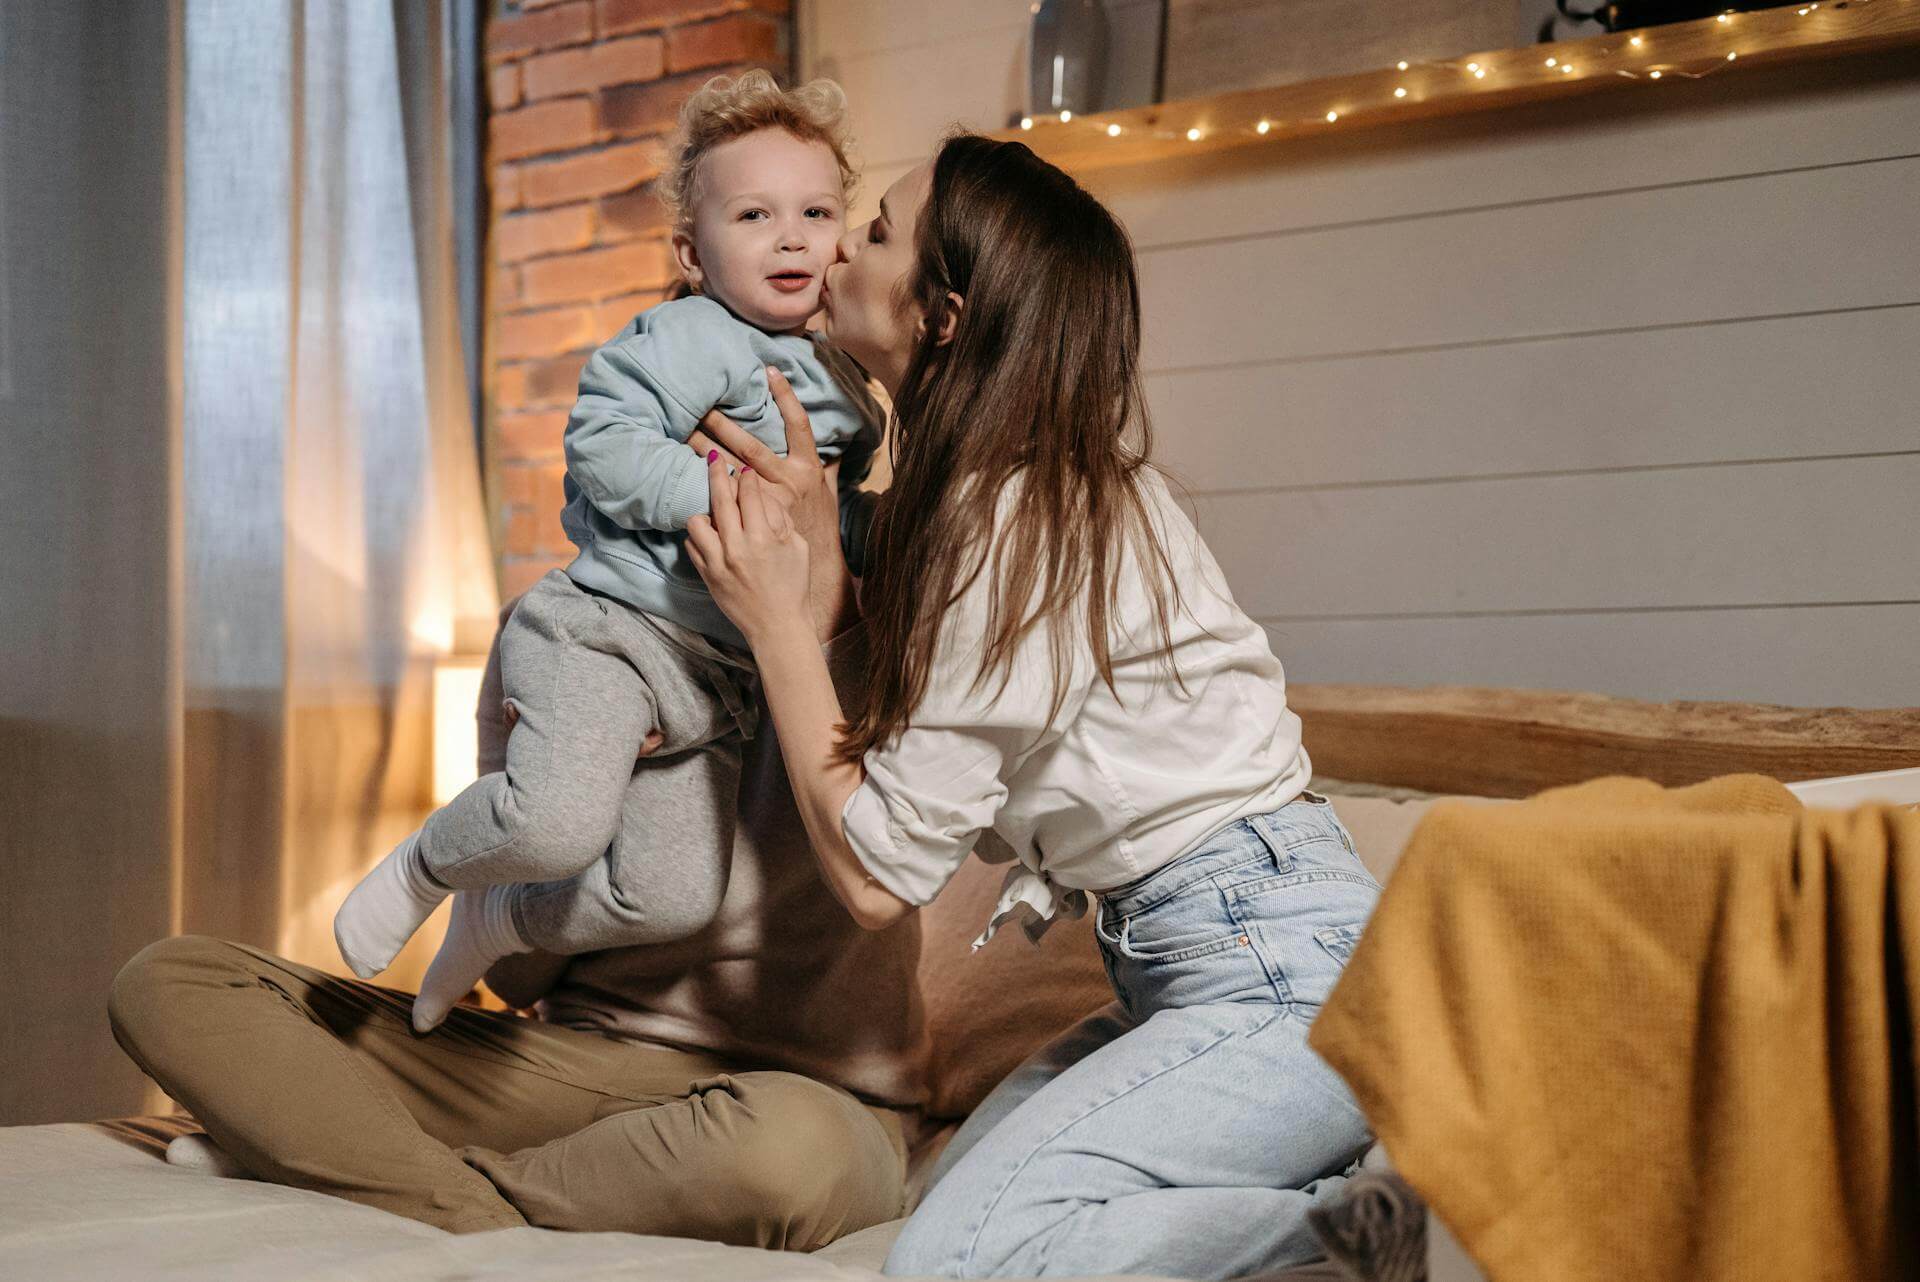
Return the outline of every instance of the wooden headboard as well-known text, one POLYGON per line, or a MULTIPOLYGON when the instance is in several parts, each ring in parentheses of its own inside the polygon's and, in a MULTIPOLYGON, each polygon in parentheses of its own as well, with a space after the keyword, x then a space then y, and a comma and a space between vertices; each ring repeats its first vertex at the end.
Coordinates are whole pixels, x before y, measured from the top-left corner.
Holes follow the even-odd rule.
POLYGON ((1346 684, 1290 685, 1289 702, 1303 720, 1306 746, 1317 773, 1341 779, 1402 786, 1436 792, 1515 797, 1611 773, 1646 777, 1671 787, 1733 772, 1759 772, 1785 781, 1920 767, 1920 709, 1801 708, 1749 703, 1678 702, 1650 703, 1593 694, 1463 686, 1405 687, 1346 684))

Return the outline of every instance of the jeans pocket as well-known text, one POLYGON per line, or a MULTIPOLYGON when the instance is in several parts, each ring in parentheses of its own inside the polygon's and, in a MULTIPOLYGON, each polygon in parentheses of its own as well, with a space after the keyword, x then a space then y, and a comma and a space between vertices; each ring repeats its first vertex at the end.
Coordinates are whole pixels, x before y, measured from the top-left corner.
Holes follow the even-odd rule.
POLYGON ((1348 964, 1362 932, 1362 925, 1325 927, 1315 932, 1315 939, 1342 969, 1348 964))
POLYGON ((1361 870, 1320 868, 1246 888, 1235 907, 1282 1001, 1311 1013, 1328 997, 1357 945, 1378 898, 1378 886, 1361 870))
POLYGON ((1203 883, 1140 912, 1118 918, 1117 922, 1103 911, 1095 924, 1103 943, 1127 959, 1148 964, 1186 961, 1247 944, 1249 940, 1225 910, 1211 883, 1203 883))

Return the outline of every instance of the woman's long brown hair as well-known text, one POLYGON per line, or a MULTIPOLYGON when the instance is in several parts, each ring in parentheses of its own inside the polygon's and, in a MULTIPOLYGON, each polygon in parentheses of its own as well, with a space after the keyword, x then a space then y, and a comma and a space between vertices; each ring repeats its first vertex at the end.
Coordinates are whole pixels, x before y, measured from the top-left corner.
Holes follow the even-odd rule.
POLYGON ((891 447, 893 482, 876 509, 861 597, 870 635, 873 678, 867 701, 843 730, 836 754, 851 762, 908 726, 925 691, 946 613, 982 572, 990 575, 990 605, 974 692, 997 676, 1004 691, 1018 646, 1036 628, 1046 628, 1053 670, 1052 719, 1062 705, 1073 646, 1070 629, 1084 627, 1099 677, 1113 688, 1109 625, 1130 547, 1142 572, 1167 654, 1180 591, 1135 480, 1147 462, 1151 442, 1139 370, 1140 306, 1132 245, 1116 218, 1074 180, 1021 144, 964 134, 948 138, 933 161, 931 191, 916 232, 916 263, 897 302, 903 316, 928 318, 896 394, 891 447), (1019 502, 996 533, 996 499, 1017 473, 1022 484, 1019 502), (964 300, 948 343, 938 341, 950 291, 964 300))

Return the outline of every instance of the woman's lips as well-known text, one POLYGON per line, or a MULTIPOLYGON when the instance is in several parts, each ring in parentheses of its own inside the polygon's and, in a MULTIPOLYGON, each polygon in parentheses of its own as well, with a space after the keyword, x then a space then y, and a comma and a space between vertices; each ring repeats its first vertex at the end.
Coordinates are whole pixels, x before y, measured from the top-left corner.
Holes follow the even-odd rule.
POLYGON ((767 280, 775 288, 783 292, 792 293, 800 292, 812 286, 815 279, 811 274, 770 275, 767 280))

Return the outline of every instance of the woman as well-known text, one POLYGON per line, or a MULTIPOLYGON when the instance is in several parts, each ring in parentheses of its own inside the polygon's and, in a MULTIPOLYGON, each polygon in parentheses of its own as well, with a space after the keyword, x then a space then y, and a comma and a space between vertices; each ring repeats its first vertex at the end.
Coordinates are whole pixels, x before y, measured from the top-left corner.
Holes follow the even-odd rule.
POLYGON ((1020 863, 985 938, 1013 912, 1044 918, 1094 895, 1098 936, 1117 999, 1012 1073, 960 1130, 888 1262, 888 1272, 968 1277, 1124 1272, 1221 1279, 1316 1257, 1304 1211, 1335 1190, 1369 1138, 1351 1095, 1304 1040, 1379 893, 1325 800, 1305 791, 1309 765, 1265 634, 1235 606, 1215 562, 1149 465, 1138 368, 1139 306, 1131 248, 1113 216, 1065 175, 1019 145, 960 135, 890 189, 873 224, 848 234, 825 278, 828 333, 887 387, 895 402, 894 483, 876 510, 861 598, 873 659, 868 703, 846 724, 812 626, 821 583, 843 583, 832 499, 796 401, 783 399, 791 448, 784 460, 724 422, 710 428, 747 471, 709 454, 714 511, 691 531, 696 566, 753 647, 796 799, 827 884, 859 923, 884 929, 932 899, 973 848, 1020 863))

